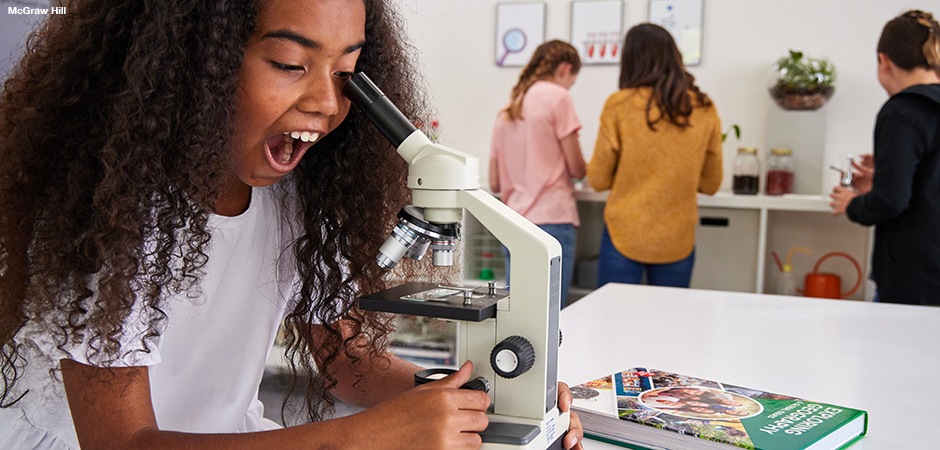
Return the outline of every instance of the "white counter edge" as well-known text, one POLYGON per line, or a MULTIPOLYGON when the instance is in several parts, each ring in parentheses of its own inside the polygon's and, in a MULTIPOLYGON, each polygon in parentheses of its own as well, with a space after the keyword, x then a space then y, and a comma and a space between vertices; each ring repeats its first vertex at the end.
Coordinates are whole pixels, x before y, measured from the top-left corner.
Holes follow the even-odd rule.
MULTIPOLYGON (((750 209, 827 212, 831 211, 830 203, 831 199, 821 195, 796 195, 790 194, 782 196, 752 195, 735 195, 724 191, 711 196, 702 194, 697 195, 699 207, 750 209)), ((575 197, 577 201, 598 202, 606 202, 609 191, 599 192, 587 189, 575 190, 575 197)))

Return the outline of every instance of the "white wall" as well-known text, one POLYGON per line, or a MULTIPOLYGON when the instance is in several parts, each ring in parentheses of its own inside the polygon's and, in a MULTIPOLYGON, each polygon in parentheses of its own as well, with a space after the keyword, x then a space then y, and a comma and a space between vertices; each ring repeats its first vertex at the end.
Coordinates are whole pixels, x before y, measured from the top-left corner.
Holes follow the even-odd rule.
MULTIPOLYGON (((830 58, 838 70, 835 96, 826 106, 826 166, 839 163, 839 155, 870 151, 874 117, 886 97, 875 76, 875 46, 884 22, 909 9, 925 9, 940 14, 940 1, 930 0, 705 0, 703 64, 689 69, 699 85, 716 103, 724 125, 740 124, 744 133, 740 144, 730 139, 725 146, 725 180, 721 190, 730 190, 730 163, 738 146, 755 146, 764 152, 766 111, 777 108, 766 92, 772 63, 791 49, 830 58)), ((494 65, 496 0, 397 0, 422 56, 424 70, 439 116, 444 143, 480 157, 483 183, 487 188, 489 145, 495 113, 503 106, 521 69, 517 67, 501 68, 494 65)), ((606 98, 616 90, 619 68, 615 65, 585 65, 571 91, 582 125, 581 144, 587 159, 592 153, 602 106, 606 98)), ((39 16, 12 16, 0 10, 0 79, 5 75, 22 48, 24 35, 39 16)), ((569 40, 570 0, 547 0, 546 39, 569 40)), ((624 29, 646 20, 648 0, 624 0, 624 29)), ((14 0, 0 3, 4 6, 41 6, 45 0, 14 0)), ((834 172, 825 171, 833 184, 838 182, 834 172)))
POLYGON ((25 46, 25 39, 29 32, 47 16, 41 15, 25 15, 9 14, 8 7, 49 8, 49 0, 0 0, 0 80, 5 79, 23 53, 25 46))
MULTIPOLYGON (((734 123, 742 125, 742 142, 726 141, 724 156, 726 177, 721 190, 730 191, 730 163, 738 146, 752 146, 764 149, 766 112, 777 108, 767 92, 773 62, 791 49, 829 58, 837 68, 836 93, 826 106, 826 166, 839 163, 839 155, 871 151, 872 130, 876 113, 887 97, 876 79, 876 43, 885 22, 909 9, 923 9, 940 14, 940 3, 935 0, 706 0, 704 8, 704 44, 702 65, 688 68, 701 88, 715 101, 724 126, 734 123)), ((421 51, 426 76, 440 119, 443 142, 482 159, 482 184, 487 187, 487 171, 492 124, 498 110, 504 105, 521 68, 501 68, 494 65, 496 3, 492 0, 399 0, 416 45, 421 51)), ((603 102, 617 89, 618 65, 584 66, 571 92, 582 124, 581 144, 587 159, 592 153, 603 102)), ((570 0, 547 0, 546 39, 569 40, 570 0)), ((625 30, 647 19, 648 0, 625 0, 625 30)), ((836 174, 831 172, 831 184, 837 184, 836 174)))

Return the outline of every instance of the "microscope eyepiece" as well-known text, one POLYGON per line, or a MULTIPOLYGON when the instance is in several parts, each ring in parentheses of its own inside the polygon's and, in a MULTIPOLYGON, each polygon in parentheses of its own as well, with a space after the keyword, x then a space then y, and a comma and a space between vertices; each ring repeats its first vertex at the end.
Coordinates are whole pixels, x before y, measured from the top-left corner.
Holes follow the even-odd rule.
POLYGON ((385 95, 366 74, 360 72, 353 75, 344 87, 343 92, 346 97, 354 104, 358 107, 365 109, 369 108, 370 106, 385 95))
POLYGON ((397 149, 400 145, 417 129, 369 78, 365 73, 359 72, 352 77, 343 88, 343 93, 351 102, 362 110, 366 116, 397 149))

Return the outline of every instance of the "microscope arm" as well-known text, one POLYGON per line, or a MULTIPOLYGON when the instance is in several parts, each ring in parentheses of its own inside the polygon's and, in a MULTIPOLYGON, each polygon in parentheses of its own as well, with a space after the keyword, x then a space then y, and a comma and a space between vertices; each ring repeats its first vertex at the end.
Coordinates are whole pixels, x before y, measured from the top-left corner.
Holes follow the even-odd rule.
POLYGON ((435 143, 413 126, 367 77, 359 73, 346 85, 344 92, 384 134, 409 164, 408 186, 412 191, 413 205, 423 209, 423 219, 432 224, 448 224, 462 221, 464 207, 502 243, 507 246, 512 256, 511 277, 513 283, 510 297, 497 302, 496 319, 468 325, 467 354, 462 356, 476 363, 474 376, 485 373, 492 379, 493 413, 490 421, 534 424, 542 430, 541 442, 555 442, 556 434, 568 428, 568 416, 557 411, 557 359, 559 340, 558 324, 561 290, 561 246, 554 238, 479 187, 479 161, 476 157, 435 143), (528 341, 534 351, 532 366, 528 371, 508 377, 492 376, 493 370, 483 369, 481 362, 488 360, 507 341, 515 342, 516 337, 528 341))

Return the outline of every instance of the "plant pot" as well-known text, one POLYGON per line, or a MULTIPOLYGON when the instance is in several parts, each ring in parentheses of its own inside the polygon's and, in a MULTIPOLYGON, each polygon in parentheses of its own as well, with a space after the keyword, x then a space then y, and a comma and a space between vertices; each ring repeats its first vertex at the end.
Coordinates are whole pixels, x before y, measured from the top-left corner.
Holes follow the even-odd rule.
POLYGON ((776 86, 770 89, 770 93, 777 105, 786 110, 815 110, 821 108, 832 96, 835 90, 833 86, 824 86, 809 90, 805 89, 789 89, 784 86, 776 86))
POLYGON ((778 59, 772 68, 771 78, 768 84, 770 95, 781 108, 788 110, 815 110, 821 108, 834 94, 835 68, 831 62, 824 58, 816 58, 804 55, 802 52, 790 50, 788 56, 778 59))

